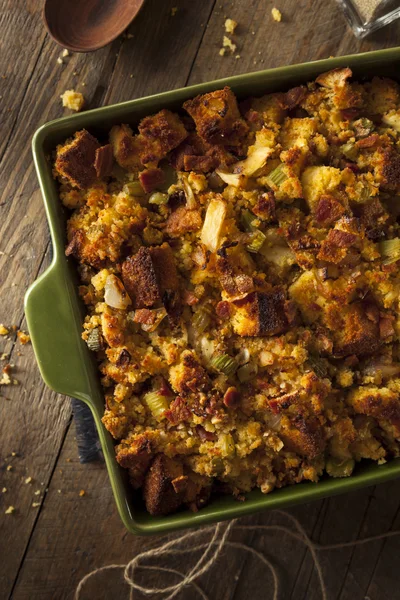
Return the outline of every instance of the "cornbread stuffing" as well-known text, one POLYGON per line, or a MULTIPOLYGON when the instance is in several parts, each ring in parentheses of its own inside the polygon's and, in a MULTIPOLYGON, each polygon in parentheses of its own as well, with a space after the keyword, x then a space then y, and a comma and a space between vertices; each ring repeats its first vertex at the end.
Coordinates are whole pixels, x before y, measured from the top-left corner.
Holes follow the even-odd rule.
POLYGON ((134 489, 142 488, 147 508, 151 514, 166 514, 186 505, 197 511, 215 490, 241 496, 255 487, 265 493, 303 480, 318 481, 324 472, 333 477, 350 476, 357 462, 367 458, 381 463, 400 454, 400 318, 399 314, 400 206, 400 88, 393 80, 377 77, 367 82, 353 82, 349 67, 322 74, 313 83, 239 102, 228 87, 185 101, 181 114, 163 110, 142 120, 136 129, 127 124, 112 127, 109 138, 100 140, 84 129, 56 149, 54 176, 60 181, 60 200, 69 211, 67 256, 76 258, 81 281, 79 292, 87 308, 82 337, 98 359, 105 396, 104 425, 116 440, 116 461, 128 471, 134 489))
POLYGON ((0 324, 0 334, 1 336, 5 336, 9 334, 9 329, 7 328, 2 324, 0 324))
POLYGON ((83 108, 85 102, 84 97, 81 93, 74 90, 66 90, 60 97, 62 101, 63 106, 72 110, 78 112, 83 108))

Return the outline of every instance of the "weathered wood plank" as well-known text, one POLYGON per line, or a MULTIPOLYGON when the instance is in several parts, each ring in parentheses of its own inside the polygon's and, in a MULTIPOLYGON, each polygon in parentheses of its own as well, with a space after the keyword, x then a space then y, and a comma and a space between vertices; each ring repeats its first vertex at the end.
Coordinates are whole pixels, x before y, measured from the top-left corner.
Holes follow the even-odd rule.
MULTIPOLYGON (((382 581, 382 572, 377 565, 379 558, 386 560, 384 555, 388 549, 384 540, 379 540, 363 545, 354 547, 351 559, 347 573, 342 573, 342 589, 338 600, 351 600, 358 597, 363 598, 369 594, 372 598, 379 597, 376 593, 377 584, 381 585, 382 590, 390 597, 395 598, 398 591, 397 583, 393 588, 393 581, 390 577, 382 581), (374 571, 377 566, 376 577, 374 577, 374 571), (368 592, 370 582, 372 586, 368 592)), ((396 528, 395 519, 399 507, 400 489, 400 481, 394 481, 383 485, 377 486, 370 491, 368 511, 359 535, 359 539, 381 534, 396 528)), ((389 551, 397 555, 400 548, 400 538, 393 538, 393 545, 389 551)))
POLYGON ((3 154, 19 116, 20 105, 24 97, 34 69, 41 52, 46 34, 41 22, 41 8, 40 3, 31 0, 27 2, 23 0, 0 0, 0 29, 1 33, 0 46, 0 126, 2 134, 0 138, 0 159, 3 154))

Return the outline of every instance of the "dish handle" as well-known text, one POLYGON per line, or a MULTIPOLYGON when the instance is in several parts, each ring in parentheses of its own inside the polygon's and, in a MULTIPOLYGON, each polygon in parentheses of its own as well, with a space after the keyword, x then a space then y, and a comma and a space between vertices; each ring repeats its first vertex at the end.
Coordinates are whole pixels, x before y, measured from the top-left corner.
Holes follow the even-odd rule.
POLYGON ((52 264, 29 288, 25 297, 25 313, 33 347, 41 375, 46 384, 56 392, 79 398, 90 404, 92 384, 92 378, 88 364, 88 351, 84 342, 76 344, 81 335, 81 312, 76 290, 68 272, 68 265, 55 260, 52 264))

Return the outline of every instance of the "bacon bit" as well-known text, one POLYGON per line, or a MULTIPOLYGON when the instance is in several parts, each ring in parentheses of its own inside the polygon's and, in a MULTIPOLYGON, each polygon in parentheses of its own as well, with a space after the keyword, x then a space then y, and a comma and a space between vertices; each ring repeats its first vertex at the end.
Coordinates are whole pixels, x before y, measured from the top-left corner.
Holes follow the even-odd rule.
POLYGON ((355 174, 359 173, 360 171, 359 167, 354 163, 349 162, 345 164, 345 169, 349 169, 351 171, 355 174))
POLYGON ((253 212, 262 219, 265 220, 275 217, 275 196, 273 191, 268 191, 270 192, 265 193, 258 197, 257 203, 253 209, 253 212))
POLYGON ((170 387, 168 383, 165 379, 164 377, 160 377, 157 381, 157 389, 158 393, 164 396, 169 397, 167 396, 172 396, 173 394, 170 387))
POLYGON ((206 431, 203 426, 199 425, 196 425, 196 430, 199 436, 202 441, 215 441, 217 438, 216 434, 212 432, 206 431))
POLYGON ((196 295, 192 292, 188 290, 184 290, 183 295, 183 302, 188 305, 191 306, 196 305, 199 301, 199 300, 196 295))
POLYGON ((9 363, 5 365, 2 370, 3 373, 9 375, 12 369, 12 367, 10 363, 9 363))
POLYGON ((139 175, 139 180, 143 188, 146 193, 150 193, 153 191, 165 182, 165 174, 161 169, 157 168, 152 168, 142 171, 139 175))
POLYGON ((261 125, 262 123, 262 119, 261 114, 253 109, 249 109, 246 113, 245 115, 245 119, 251 123, 261 125))
POLYGON ((186 154, 183 156, 184 170, 187 171, 197 171, 205 173, 210 171, 214 168, 215 164, 213 157, 209 156, 200 156, 194 155, 186 154))
POLYGON ((232 386, 233 387, 229 387, 225 393, 223 400, 224 405, 230 408, 235 406, 239 403, 240 399, 240 395, 236 388, 232 386))
POLYGON ((379 321, 379 325, 380 339, 384 339, 393 335, 394 335, 395 331, 393 327, 393 318, 386 316, 379 321))
POLYGON ((176 425, 183 421, 189 421, 191 416, 191 412, 182 398, 179 395, 171 404, 169 410, 164 411, 164 416, 174 425, 176 425))
POLYGON ((340 248, 348 248, 357 241, 358 237, 357 235, 337 229, 329 231, 328 239, 331 244, 336 246, 340 248))
POLYGON ((291 89, 286 93, 282 94, 278 101, 282 108, 291 110, 300 104, 303 99, 305 98, 306 94, 306 88, 303 86, 299 86, 291 89))
POLYGON ((155 312, 152 310, 144 308, 145 309, 138 309, 136 310, 133 318, 133 322, 148 325, 153 325, 155 321, 156 317, 155 312))
POLYGON ((96 171, 97 177, 102 178, 110 175, 113 167, 113 152, 111 144, 106 145, 96 149, 94 166, 96 171))
POLYGON ((119 367, 125 367, 129 365, 131 359, 131 355, 127 349, 123 349, 120 354, 116 362, 116 366, 119 367))
POLYGON ((360 113, 360 109, 356 108, 346 108, 348 109, 343 109, 340 111, 342 116, 344 120, 350 121, 355 119, 358 118, 358 117, 360 113))
POLYGON ((224 320, 229 318, 231 313, 230 303, 227 301, 221 301, 217 304, 216 309, 217 316, 224 320))
POLYGON ((360 148, 369 148, 375 145, 379 140, 379 134, 375 133, 365 138, 361 139, 356 142, 356 145, 360 148))
POLYGON ((322 195, 319 200, 315 212, 315 217, 318 223, 331 223, 339 218, 345 211, 344 207, 332 196, 328 195, 322 195))

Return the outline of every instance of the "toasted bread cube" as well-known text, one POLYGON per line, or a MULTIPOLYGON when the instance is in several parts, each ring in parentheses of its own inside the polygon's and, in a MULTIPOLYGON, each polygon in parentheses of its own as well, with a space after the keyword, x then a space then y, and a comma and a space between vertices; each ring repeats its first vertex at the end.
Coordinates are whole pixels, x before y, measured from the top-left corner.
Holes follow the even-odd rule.
POLYGON ((302 174, 301 181, 304 197, 311 211, 315 211, 319 200, 322 194, 330 194, 335 191, 341 182, 341 170, 336 168, 327 166, 312 166, 306 168, 302 174))
POLYGON ((151 442, 144 434, 137 437, 133 442, 130 447, 118 449, 116 457, 118 463, 124 468, 128 469, 132 486, 136 489, 142 486, 146 472, 147 472, 151 461, 154 455, 151 442))
POLYGON ((122 277, 125 288, 130 298, 135 299, 135 308, 141 308, 150 307, 162 302, 168 304, 168 300, 173 293, 177 293, 179 289, 179 283, 178 276, 172 251, 169 244, 165 243, 161 246, 151 248, 141 247, 137 253, 133 257, 128 257, 122 265, 122 277))
POLYGON ((398 431, 400 428, 400 403, 398 393, 392 391, 386 387, 380 387, 368 385, 350 391, 347 399, 347 403, 352 406, 356 413, 362 414, 373 417, 377 419, 384 419, 396 426, 398 431))
POLYGON ((248 131, 248 127, 245 121, 241 117, 235 96, 229 87, 225 87, 224 89, 198 96, 191 100, 186 101, 183 106, 195 122, 197 131, 200 137, 206 142, 211 144, 232 145, 240 143, 246 135, 248 131))
POLYGON ((140 157, 143 164, 156 164, 172 150, 185 140, 188 134, 182 122, 178 116, 170 111, 164 109, 154 115, 144 118, 140 123, 138 128, 140 135, 138 136, 141 148, 140 153, 140 157))
POLYGON ((342 357, 352 355, 362 356, 374 353, 381 344, 378 321, 377 323, 366 315, 365 307, 360 303, 354 303, 347 306, 334 307, 335 315, 340 316, 342 321, 336 320, 336 328, 334 334, 334 354, 342 357))
POLYGON ((235 312, 232 321, 234 331, 241 336, 266 336, 275 335, 284 332, 288 326, 288 322, 285 310, 285 296, 282 288, 276 288, 269 292, 265 293, 255 292, 250 293, 242 299, 231 302, 235 308, 235 312))
POLYGON ((142 168, 143 168, 140 158, 140 143, 137 136, 133 136, 131 128, 127 125, 123 124, 123 125, 113 127, 110 132, 110 141, 116 162, 123 168, 131 172, 135 172, 142 168))
POLYGON ((170 368, 170 383, 173 389, 183 398, 184 398, 194 393, 198 393, 206 390, 209 388, 210 382, 207 372, 200 364, 195 354, 191 351, 187 350, 181 354, 181 362, 170 368))
POLYGON ((189 209, 185 206, 180 206, 170 214, 165 223, 165 227, 164 231, 170 238, 177 238, 188 232, 199 230, 202 224, 202 220, 200 212, 195 209, 189 209))
POLYGON ((337 68, 327 72, 323 73, 316 78, 316 83, 324 87, 331 89, 335 89, 343 87, 346 83, 347 79, 352 76, 352 71, 348 66, 343 68, 337 68))
POLYGON ((128 257, 122 265, 122 279, 129 296, 132 300, 135 299, 135 308, 140 308, 151 307, 159 301, 161 301, 161 297, 156 274, 152 260, 150 249, 142 246, 137 253, 133 257, 128 257))
POLYGON ((325 442, 323 434, 323 430, 317 418, 312 416, 307 418, 299 413, 294 419, 284 414, 281 419, 281 428, 279 432, 279 436, 282 440, 289 451, 297 453, 309 459, 313 459, 323 452, 325 446, 325 442))
POLYGON ((82 189, 88 188, 96 179, 96 170, 94 165, 96 158, 96 152, 100 147, 98 140, 84 129, 75 134, 73 139, 62 146, 58 146, 55 167, 57 173, 68 180, 72 185, 82 189))
POLYGON ((176 492, 172 482, 183 476, 183 469, 182 464, 177 461, 170 458, 163 454, 158 454, 155 458, 145 479, 143 490, 143 494, 148 512, 152 515, 164 515, 169 514, 177 510, 183 502, 182 493, 176 492))

